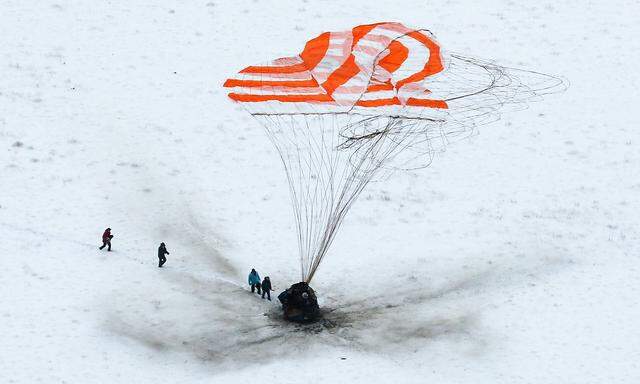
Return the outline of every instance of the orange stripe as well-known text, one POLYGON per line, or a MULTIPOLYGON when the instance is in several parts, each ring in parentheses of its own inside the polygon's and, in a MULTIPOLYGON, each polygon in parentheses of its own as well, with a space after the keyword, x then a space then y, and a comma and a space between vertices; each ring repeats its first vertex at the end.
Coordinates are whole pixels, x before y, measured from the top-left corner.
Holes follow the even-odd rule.
POLYGON ((408 49, 402 44, 394 39, 388 47, 390 51, 388 55, 378 62, 379 67, 380 66, 389 72, 392 73, 398 69, 408 57, 408 49))
POLYGON ((326 32, 307 42, 303 51, 300 55, 305 64, 307 69, 310 70, 316 67, 326 54, 329 47, 330 41, 330 32, 326 32))
POLYGON ((375 84, 371 85, 367 88, 366 92, 374 92, 379 91, 394 90, 393 84, 389 83, 385 83, 383 84, 375 84))
POLYGON ((229 79, 224 83, 224 87, 254 87, 273 86, 296 87, 319 87, 318 83, 314 79, 304 80, 278 81, 271 81, 249 80, 229 79))
POLYGON ((307 42, 303 51, 300 56, 304 62, 288 66, 250 66, 239 72, 241 73, 291 73, 308 71, 316 66, 324 56, 329 47, 330 37, 330 32, 326 32, 307 42))
POLYGON ((250 66, 240 71, 239 73, 290 73, 303 72, 307 71, 307 66, 303 63, 299 63, 294 65, 288 66, 250 66))
MULTIPOLYGON (((356 106, 367 107, 391 106, 396 105, 401 105, 401 103, 397 97, 392 98, 369 100, 361 100, 355 103, 356 106)), ((430 107, 431 108, 447 109, 448 107, 447 102, 440 100, 431 100, 410 98, 405 105, 410 106, 430 107)))
POLYGON ((443 109, 448 109, 448 105, 445 101, 441 100, 435 100, 421 99, 409 98, 407 101, 406 105, 413 106, 418 106, 434 108, 443 109))
POLYGON ((400 100, 396 97, 392 97, 394 98, 379 99, 371 100, 360 100, 356 102, 355 106, 368 107, 388 106, 393 105, 400 105, 400 100))
POLYGON ((333 94, 333 93, 337 88, 345 83, 360 72, 359 68, 355 62, 355 57, 351 54, 347 60, 336 70, 330 74, 326 81, 321 85, 329 95, 333 94))
POLYGON ((366 25, 361 25, 353 28, 352 31, 353 40, 352 45, 352 49, 353 49, 360 39, 366 35, 372 30, 376 27, 385 24, 389 24, 385 22, 381 22, 381 23, 370 24, 366 25))
POLYGON ((429 49, 430 55, 429 59, 422 70, 406 78, 401 80, 396 83, 396 88, 399 89, 404 85, 408 83, 421 81, 428 76, 435 74, 443 70, 442 60, 440 54, 440 47, 427 36, 417 31, 413 31, 407 35, 421 42, 429 49))
POLYGON ((328 102, 335 101, 331 97, 325 94, 296 95, 259 95, 243 94, 231 93, 227 96, 235 101, 242 102, 253 102, 270 101, 293 102, 302 102, 311 101, 324 102, 328 102))

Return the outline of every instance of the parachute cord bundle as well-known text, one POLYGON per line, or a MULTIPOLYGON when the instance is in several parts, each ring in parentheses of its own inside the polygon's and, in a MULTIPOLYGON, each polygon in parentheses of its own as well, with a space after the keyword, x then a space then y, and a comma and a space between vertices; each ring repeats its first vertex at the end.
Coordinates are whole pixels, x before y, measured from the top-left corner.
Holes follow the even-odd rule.
POLYGON ((350 120, 350 115, 335 116, 329 115, 298 115, 280 116, 275 115, 258 118, 267 120, 267 133, 278 151, 284 165, 290 189, 290 193, 294 214, 296 220, 302 281, 310 282, 314 274, 334 239, 343 219, 350 207, 378 169, 365 155, 356 160, 349 158, 348 153, 334 150, 340 143, 340 128, 344 119, 350 120))
POLYGON ((430 121, 413 120, 407 121, 394 117, 364 118, 369 126, 375 125, 375 132, 362 137, 352 137, 345 134, 345 127, 363 126, 362 117, 346 114, 299 114, 295 115, 261 115, 255 117, 265 126, 269 137, 278 151, 284 165, 289 185, 297 232, 302 281, 310 282, 332 243, 348 211, 369 182, 396 156, 410 145, 416 134, 424 131, 424 124, 438 124, 430 121))

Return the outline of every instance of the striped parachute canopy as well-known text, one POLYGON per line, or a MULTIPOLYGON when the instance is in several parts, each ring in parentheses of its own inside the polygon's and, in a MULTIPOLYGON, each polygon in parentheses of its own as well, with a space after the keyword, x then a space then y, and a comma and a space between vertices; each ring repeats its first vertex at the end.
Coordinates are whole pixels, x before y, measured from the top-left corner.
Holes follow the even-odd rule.
MULTIPOLYGON (((357 26, 350 31, 340 32, 326 32, 307 42, 302 53, 296 56, 277 59, 266 65, 250 66, 240 71, 237 77, 227 80, 224 86, 232 89, 228 96, 233 100, 242 103, 253 113, 321 113, 354 112, 379 115, 382 108, 386 114, 398 114, 403 107, 446 109, 448 104, 441 98, 434 97, 428 86, 429 78, 443 71, 444 65, 440 47, 428 31, 408 28, 399 23, 379 23, 357 26)), ((417 110, 418 116, 425 111, 417 110)))
POLYGON ((229 98, 241 105, 264 126, 283 162, 289 184, 297 232, 302 281, 309 282, 329 249, 347 212, 368 183, 385 169, 414 168, 428 165, 436 152, 454 139, 468 136, 477 125, 495 120, 506 105, 520 105, 561 84, 556 78, 536 73, 506 68, 481 60, 445 53, 428 30, 410 28, 394 21, 358 26, 343 32, 326 32, 307 42, 300 55, 278 59, 266 64, 247 67, 225 82, 229 98))

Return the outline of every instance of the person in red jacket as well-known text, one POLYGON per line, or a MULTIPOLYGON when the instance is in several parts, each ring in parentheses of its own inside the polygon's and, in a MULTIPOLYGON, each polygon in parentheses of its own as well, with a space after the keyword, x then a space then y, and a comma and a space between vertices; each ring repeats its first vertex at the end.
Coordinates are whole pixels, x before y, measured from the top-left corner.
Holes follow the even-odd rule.
POLYGON ((113 235, 111 233, 111 228, 107 228, 104 232, 102 236, 102 240, 103 244, 99 249, 101 250, 106 246, 108 246, 108 251, 111 251, 111 240, 113 237, 113 235))

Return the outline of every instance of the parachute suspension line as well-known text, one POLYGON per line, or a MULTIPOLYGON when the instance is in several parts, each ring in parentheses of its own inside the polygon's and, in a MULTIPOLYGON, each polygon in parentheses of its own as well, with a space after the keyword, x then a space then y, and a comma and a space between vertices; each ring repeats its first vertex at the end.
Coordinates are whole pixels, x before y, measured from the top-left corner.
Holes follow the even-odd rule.
MULTIPOLYGON (((292 162, 291 158, 292 154, 285 146, 288 144, 281 139, 284 137, 283 131, 287 129, 292 129, 285 122, 281 121, 281 116, 273 114, 266 114, 262 115, 253 115, 265 129, 268 137, 276 149, 279 156, 284 167, 288 181, 289 193, 296 225, 296 232, 298 240, 298 251, 299 255, 304 255, 304 248, 302 221, 302 214, 297 191, 293 182, 294 179, 291 167, 292 162)), ((301 276, 304 277, 305 269, 304 261, 301 257, 301 276)), ((284 116, 285 119, 290 116, 284 116)))
POLYGON ((388 161, 410 146, 416 135, 423 136, 425 141, 430 142, 429 134, 424 134, 425 125, 436 126, 437 122, 426 120, 415 120, 386 116, 364 118, 358 115, 332 114, 263 114, 254 116, 266 129, 267 135, 279 154, 287 176, 296 227, 301 277, 302 281, 310 282, 333 242, 349 210, 367 185, 378 173, 388 161))
POLYGON ((327 205, 330 211, 326 218, 326 223, 323 229, 322 236, 318 242, 318 249, 312 256, 311 263, 311 267, 306 278, 307 283, 311 281, 320 263, 331 245, 348 209, 371 178, 365 173, 361 172, 362 168, 366 161, 364 157, 355 162, 343 152, 334 149, 339 147, 336 142, 343 124, 334 124, 333 146, 332 150, 335 155, 340 154, 346 158, 341 161, 342 169, 338 174, 334 173, 332 187, 332 193, 330 201, 327 205))
MULTIPOLYGON (((338 183, 342 187, 339 196, 332 198, 332 212, 327 216, 328 221, 324 228, 323 235, 317 252, 313 254, 309 271, 305 281, 310 282, 332 243, 349 209, 367 185, 381 168, 384 163, 396 153, 403 148, 403 143, 414 134, 413 130, 399 130, 399 138, 392 139, 391 132, 402 125, 400 119, 390 118, 378 134, 368 135, 364 141, 349 158, 348 166, 338 183)), ((344 146, 345 141, 337 147, 344 146)))

